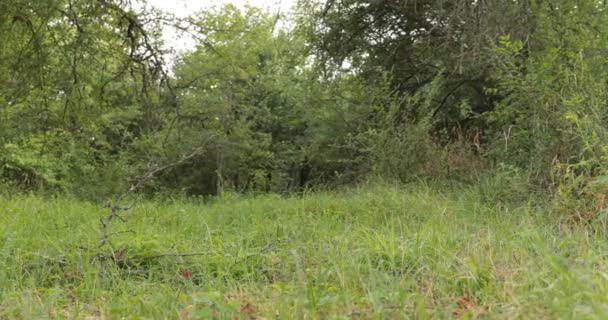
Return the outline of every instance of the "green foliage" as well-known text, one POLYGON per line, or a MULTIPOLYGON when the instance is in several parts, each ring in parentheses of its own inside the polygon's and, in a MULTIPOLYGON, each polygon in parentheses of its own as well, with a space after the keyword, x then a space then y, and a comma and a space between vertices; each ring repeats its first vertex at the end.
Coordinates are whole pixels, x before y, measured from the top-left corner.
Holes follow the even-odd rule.
POLYGON ((496 50, 501 62, 497 70, 498 88, 504 97, 489 117, 494 136, 489 155, 495 159, 527 168, 536 179, 544 182, 556 194, 557 207, 571 213, 579 206, 589 207, 589 198, 605 191, 599 189, 591 190, 596 177, 604 175, 606 168, 605 156, 607 133, 605 124, 606 104, 605 98, 607 70, 605 66, 605 57, 597 49, 605 46, 608 40, 606 25, 608 17, 600 6, 591 2, 580 5, 576 2, 564 0, 557 6, 540 3, 533 8, 537 14, 537 28, 527 43, 505 36, 496 50), (533 49, 525 48, 532 45, 533 49))
POLYGON ((100 198, 115 192, 114 188, 123 183, 113 183, 107 174, 117 176, 126 175, 131 171, 115 166, 119 154, 124 152, 143 130, 152 126, 155 120, 150 114, 157 94, 147 89, 159 80, 159 55, 154 26, 146 24, 143 19, 159 17, 151 12, 137 13, 116 1, 71 1, 56 0, 42 2, 16 1, 0 4, 0 38, 3 44, 0 54, 0 84, 0 151, 0 179, 24 190, 64 191, 89 198, 100 198))
POLYGON ((179 20, 137 4, 127 5, 121 1, 55 0, 42 3, 19 1, 1 7, 0 40, 5 44, 0 52, 0 181, 6 190, 60 192, 96 200, 111 198, 126 188, 130 179, 199 149, 201 154, 151 180, 144 190, 150 195, 219 195, 225 192, 250 193, 276 192, 283 193, 358 183, 372 177, 407 182, 422 178, 474 181, 491 171, 497 181, 515 171, 528 191, 543 189, 556 197, 559 206, 570 208, 594 206, 595 198, 605 192, 598 181, 607 174, 606 81, 605 55, 599 48, 607 47, 607 15, 599 3, 562 0, 551 4, 538 1, 453 1, 437 0, 382 2, 363 0, 301 1, 288 27, 282 26, 286 18, 251 7, 241 9, 229 4, 179 20), (172 72, 168 72, 159 27, 168 22, 195 33, 199 45, 175 59, 172 72))
POLYGON ((499 204, 490 199, 491 193, 516 181, 514 169, 505 168, 501 183, 485 184, 488 199, 480 199, 480 188, 461 185, 453 189, 419 184, 406 187, 382 185, 296 197, 268 195, 253 198, 227 194, 207 204, 189 200, 170 203, 141 202, 129 212, 127 225, 118 225, 116 232, 132 230, 136 233, 118 233, 109 238, 114 252, 104 249, 105 259, 101 259, 97 252, 78 248, 99 244, 98 218, 106 213, 100 207, 70 199, 21 196, 0 200, 4 213, 0 219, 0 318, 67 318, 102 317, 106 318, 139 317, 168 319, 222 317, 236 318, 271 317, 297 318, 305 314, 312 318, 349 318, 355 312, 369 318, 452 318, 456 312, 495 319, 580 317, 601 318, 606 314, 605 255, 607 243, 604 231, 597 227, 569 223, 550 212, 550 207, 534 199, 515 204, 505 201, 499 204), (179 253, 200 254, 187 257, 158 255, 179 253), (463 306, 462 299, 472 302, 463 306))
MULTIPOLYGON (((608 177, 608 67, 604 48, 608 47, 608 13, 602 1, 337 0, 300 2, 292 19, 251 7, 222 6, 180 20, 149 8, 144 1, 94 0, 0 1, 0 196, 0 318, 249 318, 525 318, 600 318, 607 314, 605 285, 608 177), (140 187, 150 199, 130 211, 115 206, 127 222, 76 198, 99 202, 119 198, 141 175, 172 163, 140 187), (196 35, 198 46, 174 58, 170 73, 161 39, 161 25, 172 25, 196 35), (399 184, 320 193, 309 190, 362 184, 371 179, 399 184)), ((128 201, 141 196, 129 192, 128 201)))
POLYGON ((252 7, 243 12, 232 6, 226 6, 213 13, 200 15, 198 24, 214 31, 206 35, 205 44, 192 52, 185 54, 182 61, 175 68, 177 86, 181 89, 178 97, 179 111, 173 126, 159 132, 157 136, 165 136, 165 144, 176 146, 167 154, 175 156, 199 146, 204 146, 205 154, 191 165, 180 168, 173 186, 180 186, 195 194, 220 194, 223 190, 252 191, 286 190, 291 181, 288 170, 290 166, 299 166, 298 159, 294 155, 295 143, 304 128, 301 109, 298 103, 298 88, 305 80, 296 70, 303 64, 302 43, 298 36, 279 31, 275 32, 276 19, 252 7))

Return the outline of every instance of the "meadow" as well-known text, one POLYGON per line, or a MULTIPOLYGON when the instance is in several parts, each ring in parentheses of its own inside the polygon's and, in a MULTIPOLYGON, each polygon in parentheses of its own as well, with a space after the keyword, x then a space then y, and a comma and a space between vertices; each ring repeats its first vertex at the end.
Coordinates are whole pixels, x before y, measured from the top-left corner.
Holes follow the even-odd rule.
POLYGON ((0 220, 0 318, 23 319, 289 319, 512 319, 525 318, 548 319, 602 319, 608 312, 607 240, 600 224, 588 225, 552 213, 545 202, 533 198, 502 203, 478 187, 436 188, 422 182, 406 186, 372 185, 331 192, 320 192, 288 197, 268 195, 246 197, 229 194, 212 201, 178 200, 158 202, 141 201, 124 214, 126 222, 115 220, 110 227, 109 242, 99 248, 100 218, 107 216, 107 209, 95 204, 60 197, 18 196, 0 198, 1 215, 0 220))
POLYGON ((290 1, 252 1, 264 6, 242 6, 247 1, 81 0, 0 0, 0 319, 608 319, 608 55, 608 1, 402 0, 299 0, 288 10, 279 5, 290 1))

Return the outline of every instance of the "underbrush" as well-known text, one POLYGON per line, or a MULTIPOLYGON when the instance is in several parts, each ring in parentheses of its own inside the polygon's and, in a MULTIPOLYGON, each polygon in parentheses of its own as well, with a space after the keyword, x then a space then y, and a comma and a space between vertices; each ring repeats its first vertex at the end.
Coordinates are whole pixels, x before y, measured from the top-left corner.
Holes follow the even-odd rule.
MULTIPOLYGON (((102 207, 65 198, 52 199, 29 196, 16 196, 9 200, 1 198, 0 235, 0 318, 23 319, 53 318, 86 319, 122 318, 187 319, 231 318, 242 319, 307 319, 494 318, 501 319, 524 318, 551 319, 555 318, 600 319, 607 313, 608 278, 606 256, 608 245, 603 229, 589 223, 578 223, 551 212, 543 198, 494 189, 501 187, 496 180, 489 180, 480 186, 431 187, 423 182, 406 186, 373 185, 337 192, 322 192, 287 198, 269 195, 248 198, 228 196, 206 204, 183 200, 171 202, 144 202, 126 213, 127 222, 114 222, 109 243, 99 249, 100 221, 108 212, 102 207)), ((516 175, 505 174, 501 179, 512 178, 516 175)))

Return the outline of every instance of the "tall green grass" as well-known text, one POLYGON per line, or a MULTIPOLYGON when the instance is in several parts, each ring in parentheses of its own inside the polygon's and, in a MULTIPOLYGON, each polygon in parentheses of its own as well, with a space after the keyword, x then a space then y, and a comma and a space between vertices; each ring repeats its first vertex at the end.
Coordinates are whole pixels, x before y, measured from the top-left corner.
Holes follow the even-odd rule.
POLYGON ((589 226, 568 223, 544 209, 543 203, 532 199, 508 203, 500 202, 478 187, 458 188, 442 192, 422 184, 408 186, 370 186, 339 192, 314 193, 300 197, 261 196, 249 198, 230 195, 206 204, 193 201, 145 202, 126 213, 127 223, 114 223, 111 232, 126 232, 113 235, 109 246, 99 249, 100 218, 108 214, 101 206, 72 200, 22 196, 0 200, 0 318, 21 319, 61 318, 72 319, 213 319, 385 319, 472 318, 603 319, 608 312, 608 244, 605 233, 589 226), (174 253, 197 253, 188 257, 165 255, 174 253))

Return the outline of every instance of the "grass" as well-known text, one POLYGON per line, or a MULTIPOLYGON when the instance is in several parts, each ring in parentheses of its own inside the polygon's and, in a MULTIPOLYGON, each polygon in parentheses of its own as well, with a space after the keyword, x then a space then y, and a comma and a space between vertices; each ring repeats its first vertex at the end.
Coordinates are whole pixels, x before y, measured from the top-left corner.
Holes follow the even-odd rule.
POLYGON ((603 319, 608 312, 608 243, 605 233, 585 225, 568 224, 532 200, 513 205, 498 204, 485 198, 480 188, 463 188, 447 192, 420 184, 408 186, 369 186, 342 192, 312 194, 301 197, 262 196, 251 198, 227 196, 208 204, 187 201, 141 203, 128 213, 128 223, 115 222, 113 232, 134 231, 112 235, 111 245, 97 250, 84 250, 80 247, 94 248, 99 241, 99 219, 108 213, 100 206, 71 200, 21 196, 0 200, 0 318, 17 319, 63 318, 70 319, 376 319, 480 318, 501 319, 533 318, 540 319, 603 319), (167 253, 198 253, 187 257, 162 255, 167 253))

